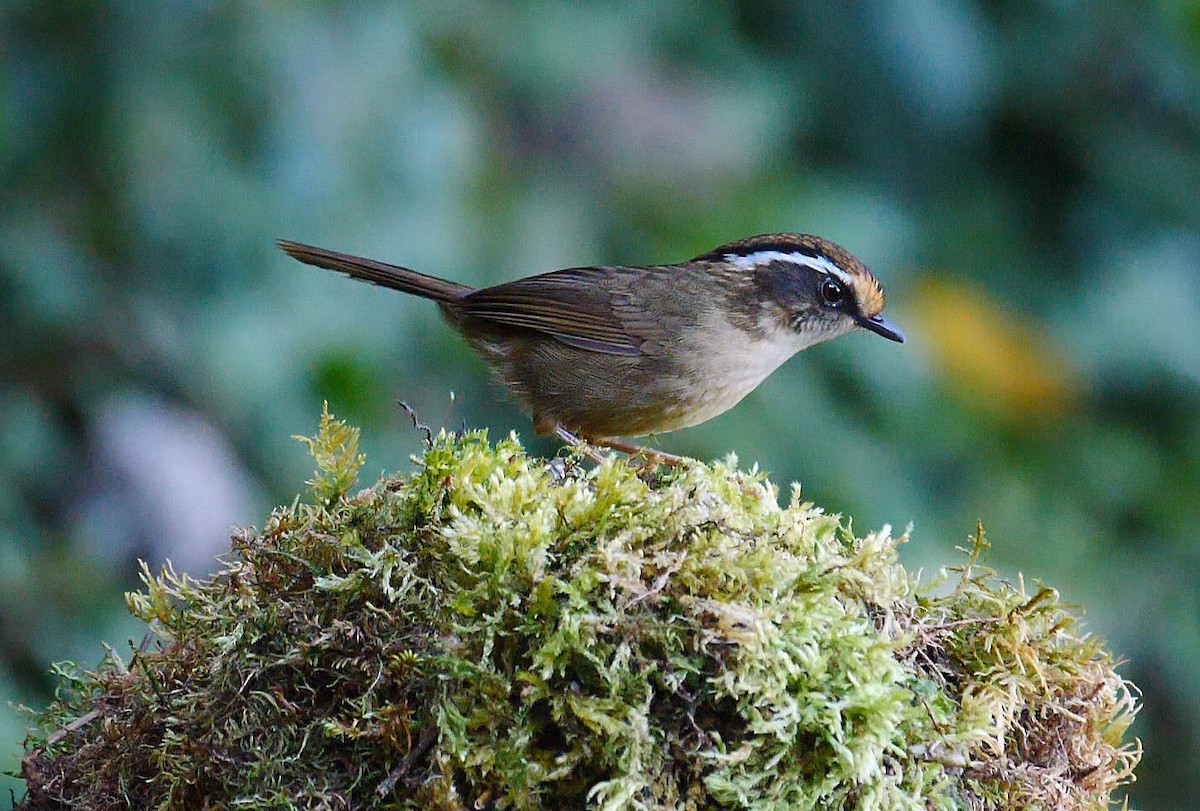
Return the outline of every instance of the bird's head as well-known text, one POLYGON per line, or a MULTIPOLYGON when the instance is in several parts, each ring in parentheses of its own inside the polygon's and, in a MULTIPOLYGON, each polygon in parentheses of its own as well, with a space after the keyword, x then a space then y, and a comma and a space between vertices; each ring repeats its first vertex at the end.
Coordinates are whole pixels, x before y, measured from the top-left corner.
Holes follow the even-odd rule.
POLYGON ((721 263, 752 283, 746 287, 771 316, 784 320, 791 329, 810 339, 814 343, 836 337, 859 327, 899 343, 905 340, 900 329, 882 314, 885 298, 881 283, 858 259, 835 243, 810 235, 783 233, 755 236, 724 245, 698 257, 692 261, 721 263))

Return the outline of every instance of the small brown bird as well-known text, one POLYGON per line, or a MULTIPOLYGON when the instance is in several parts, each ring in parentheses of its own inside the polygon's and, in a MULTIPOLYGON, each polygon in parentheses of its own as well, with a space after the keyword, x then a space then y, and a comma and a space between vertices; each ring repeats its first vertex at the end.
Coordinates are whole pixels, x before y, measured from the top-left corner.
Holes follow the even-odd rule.
MULTIPOLYGON (((755 236, 727 244, 676 265, 587 267, 558 270, 478 290, 394 265, 282 240, 278 247, 299 261, 432 300, 532 416, 535 430, 577 443, 577 437, 632 453, 643 450, 616 438, 662 433, 702 423, 734 406, 794 353, 860 327, 901 343, 905 337, 882 313, 884 293, 876 277, 857 259, 837 245, 814 236, 784 233, 755 236)), ((674 461, 666 453, 650 452, 661 460, 674 461)))

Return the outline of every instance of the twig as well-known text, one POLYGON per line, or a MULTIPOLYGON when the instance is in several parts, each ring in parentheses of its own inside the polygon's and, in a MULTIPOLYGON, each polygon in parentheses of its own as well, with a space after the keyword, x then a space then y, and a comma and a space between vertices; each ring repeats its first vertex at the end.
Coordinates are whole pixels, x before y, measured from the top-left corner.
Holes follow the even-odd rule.
POLYGON ((381 798, 386 797, 410 768, 432 748, 437 736, 435 730, 427 729, 423 734, 416 748, 410 751, 403 761, 391 771, 376 789, 376 794, 381 798))
POLYGON ((50 747, 72 732, 76 731, 89 723, 93 720, 101 715, 101 709, 93 709, 73 721, 50 735, 46 741, 46 748, 50 747))
POLYGON ((398 405, 407 413, 412 421, 413 428, 422 432, 425 436, 425 440, 426 444, 432 446, 433 442, 433 434, 431 428, 427 425, 420 422, 414 409, 403 401, 397 401, 398 405))

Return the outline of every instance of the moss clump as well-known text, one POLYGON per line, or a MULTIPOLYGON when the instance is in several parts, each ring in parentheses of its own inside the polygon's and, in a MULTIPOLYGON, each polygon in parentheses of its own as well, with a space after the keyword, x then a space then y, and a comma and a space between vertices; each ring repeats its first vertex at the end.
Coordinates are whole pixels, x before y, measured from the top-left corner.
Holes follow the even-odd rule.
POLYGON ((940 592, 918 589, 897 560, 887 529, 857 539, 839 519, 793 498, 785 509, 765 478, 721 463, 648 473, 615 458, 595 467, 528 458, 513 437, 491 447, 482 433, 435 438, 413 475, 384 480, 351 497, 357 467, 356 432, 327 417, 310 445, 319 465, 312 502, 275 510, 263 532, 237 536, 229 565, 211 581, 199 582, 165 569, 128 601, 159 639, 125 664, 111 652, 95 672, 64 675, 60 698, 38 721, 27 742, 25 808, 536 809, 913 809, 1106 808, 1112 789, 1129 780, 1139 752, 1121 740, 1137 706, 1108 653, 1080 633, 1054 592, 999 583, 971 559, 940 592))

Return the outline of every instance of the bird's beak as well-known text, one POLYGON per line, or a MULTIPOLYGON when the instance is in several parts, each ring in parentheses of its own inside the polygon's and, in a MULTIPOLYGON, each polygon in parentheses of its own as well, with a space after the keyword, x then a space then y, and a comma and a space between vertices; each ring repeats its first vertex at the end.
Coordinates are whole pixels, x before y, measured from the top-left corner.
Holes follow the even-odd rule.
POLYGON ((893 341, 901 343, 905 342, 905 336, 897 326, 888 319, 879 314, 871 317, 860 317, 857 321, 859 326, 893 341))

